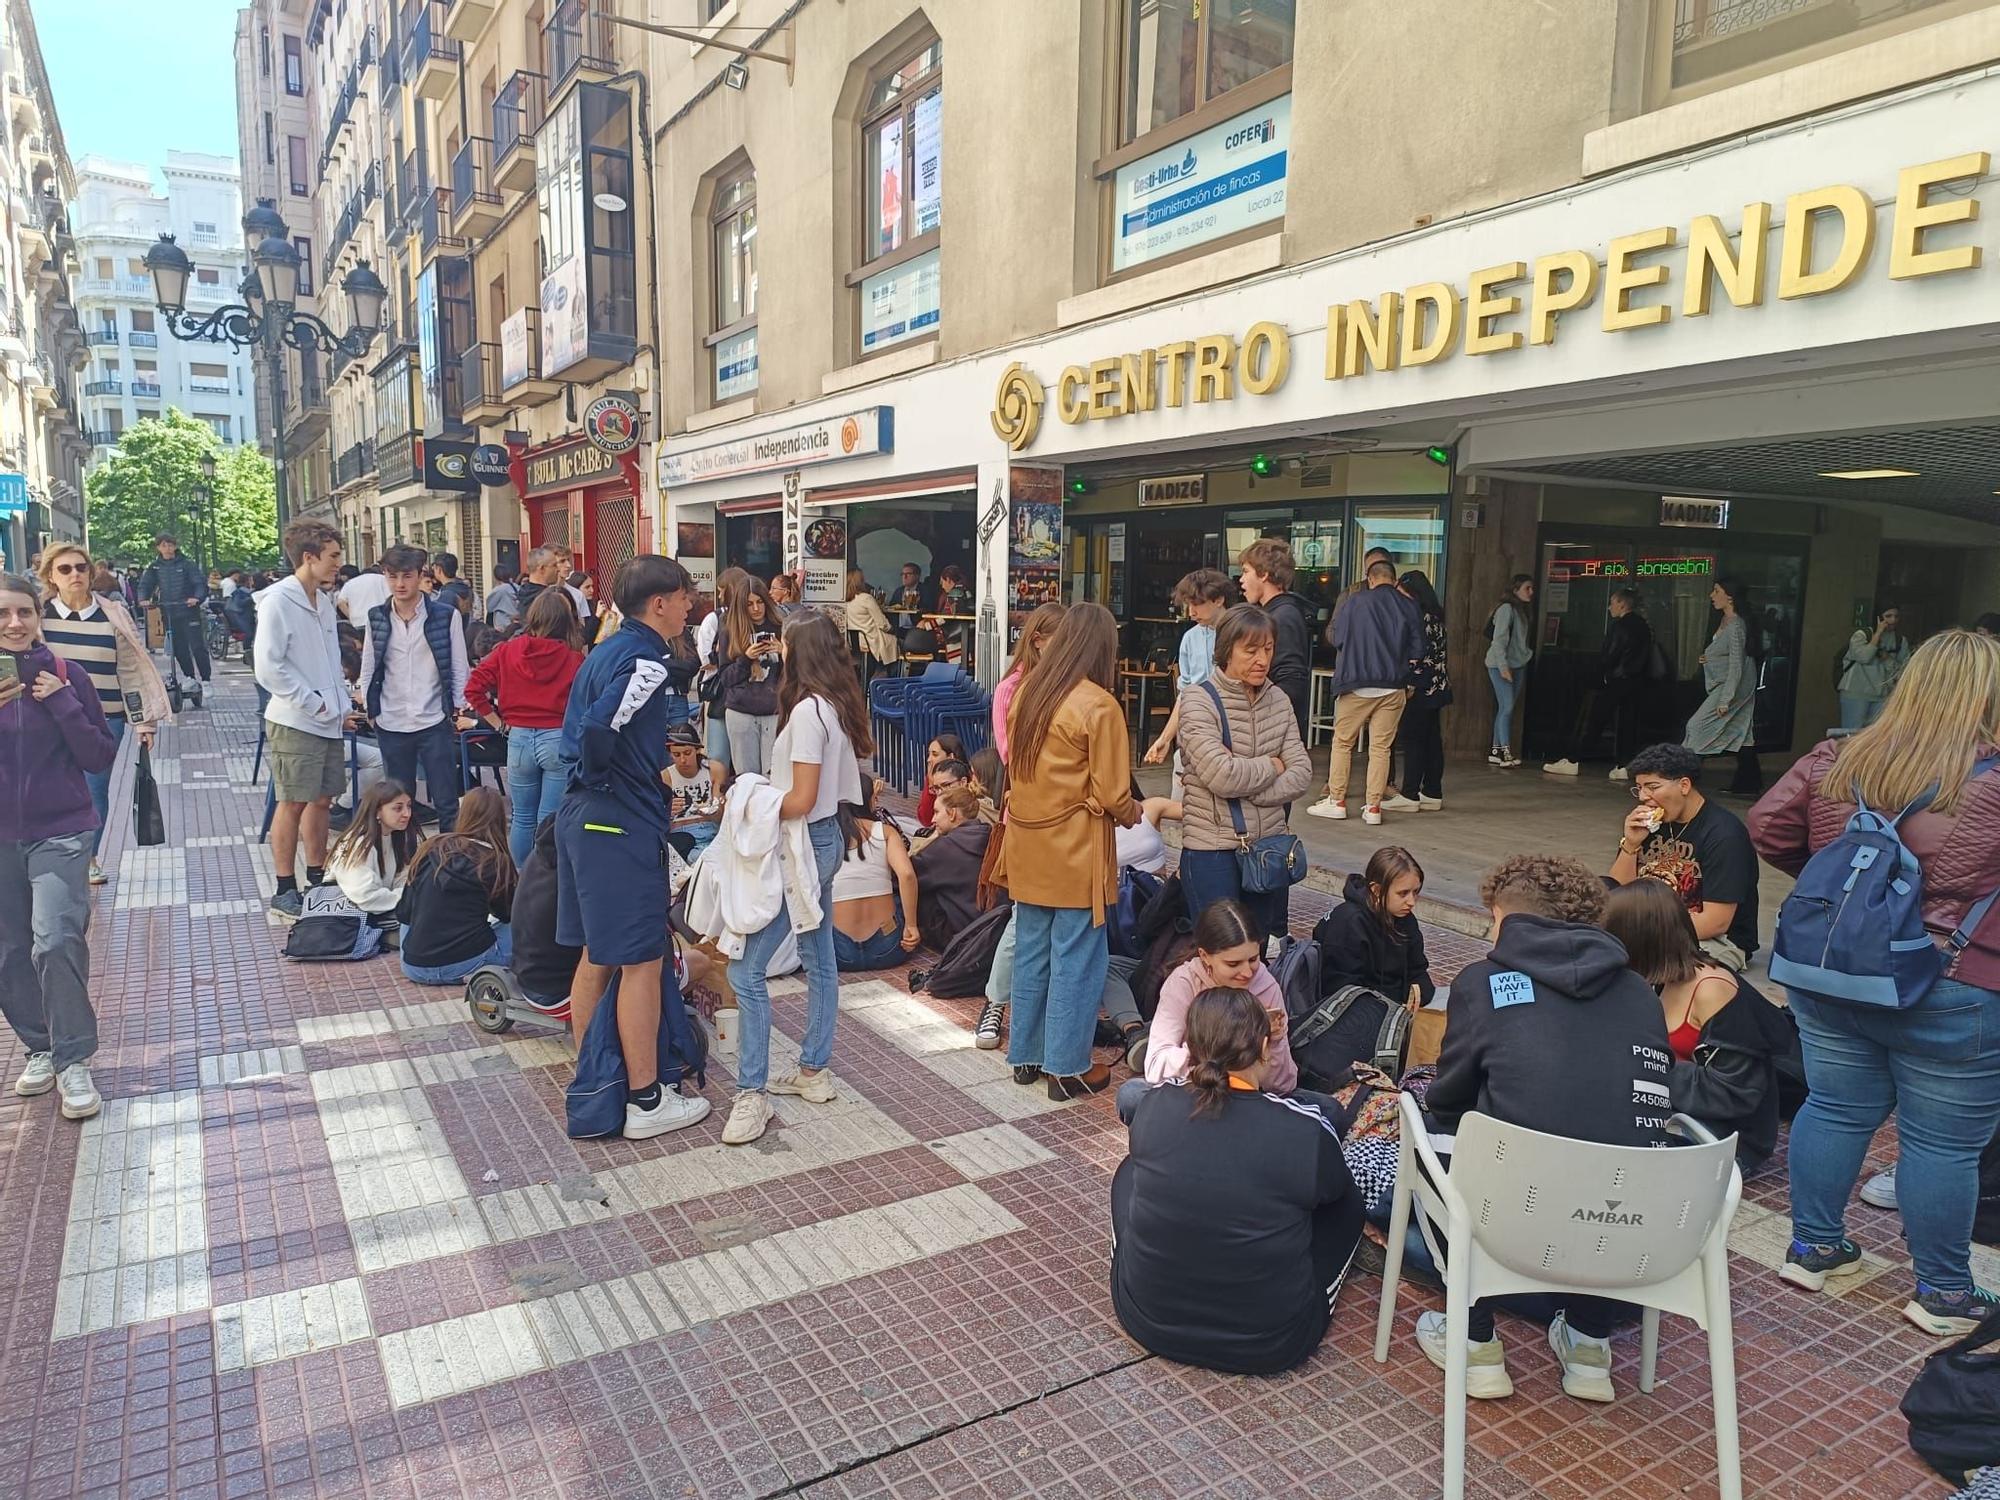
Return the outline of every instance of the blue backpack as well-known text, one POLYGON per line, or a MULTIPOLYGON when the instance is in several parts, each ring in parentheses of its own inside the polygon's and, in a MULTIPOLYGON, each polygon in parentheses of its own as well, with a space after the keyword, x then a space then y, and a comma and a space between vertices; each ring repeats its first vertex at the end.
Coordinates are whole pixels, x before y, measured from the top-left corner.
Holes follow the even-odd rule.
MULTIPOLYGON (((1975 904, 1941 950, 1922 920, 1922 879, 1918 862, 1899 836, 1901 821, 1931 804, 1938 790, 1933 786, 1893 817, 1872 809, 1856 794, 1857 809, 1839 837, 1811 856, 1779 911, 1770 966, 1772 980, 1821 1001, 1894 1009, 1915 1006, 1945 972, 2000 895, 1998 890, 1975 904)), ((1987 757, 1973 767, 1974 778, 2000 764, 2000 757, 1987 757)))
MULTIPOLYGON (((570 1138, 587 1139, 622 1135, 628 1092, 628 1080, 617 1022, 617 991, 620 975, 615 974, 590 1022, 578 1052, 574 1077, 566 1091, 566 1130, 570 1138)), ((693 1080, 697 1087, 705 1086, 707 1035, 687 1010, 671 955, 661 972, 661 1016, 657 1041, 659 1077, 663 1086, 672 1090, 685 1080, 693 1080)))

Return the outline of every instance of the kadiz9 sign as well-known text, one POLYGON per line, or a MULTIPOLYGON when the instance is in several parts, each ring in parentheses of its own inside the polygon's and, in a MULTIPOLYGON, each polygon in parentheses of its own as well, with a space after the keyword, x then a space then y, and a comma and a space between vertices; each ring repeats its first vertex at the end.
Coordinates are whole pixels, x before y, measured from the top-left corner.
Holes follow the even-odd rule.
POLYGON ((620 457, 636 448, 640 440, 640 421, 638 409, 630 400, 618 395, 606 395, 598 398, 587 407, 582 418, 583 429, 591 444, 602 452, 620 457))

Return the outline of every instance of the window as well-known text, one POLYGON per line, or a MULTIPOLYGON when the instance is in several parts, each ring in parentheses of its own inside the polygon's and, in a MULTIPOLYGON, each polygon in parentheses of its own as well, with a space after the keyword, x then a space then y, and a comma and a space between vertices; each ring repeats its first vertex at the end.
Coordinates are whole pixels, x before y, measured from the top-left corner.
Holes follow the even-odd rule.
POLYGON ((197 380, 205 380, 226 381, 228 374, 228 367, 223 364, 208 362, 192 362, 190 366, 190 375, 197 380))
POLYGON ((297 36, 287 35, 283 40, 285 89, 288 95, 302 96, 304 92, 304 74, 301 41, 297 36))
POLYGON ((1128 143, 1171 123, 1292 61, 1296 0, 1126 0, 1124 104, 1122 140, 1128 143))
POLYGON ((226 415, 195 413, 196 420, 208 425, 218 438, 227 445, 231 440, 231 418, 226 415))
POLYGON ((197 267, 196 272, 196 278, 198 285, 211 286, 219 285, 220 275, 218 269, 211 267, 197 267))
POLYGON ((941 43, 934 38, 871 86, 862 123, 864 169, 862 211, 864 264, 850 281, 859 283, 859 347, 864 356, 935 332, 940 322, 940 278, 942 71, 941 43))
POLYGON ((287 136, 289 183, 291 194, 303 197, 309 194, 307 144, 301 136, 287 136))
POLYGON ((135 309, 130 313, 131 327, 134 332, 154 333, 156 330, 153 310, 147 309, 135 309))
POLYGON ((216 223, 195 221, 192 226, 193 241, 198 245, 215 245, 218 240, 218 229, 216 223))
POLYGON ((714 398, 719 404, 756 391, 758 378, 756 315, 758 286, 756 232, 755 176, 747 171, 719 186, 711 216, 714 285, 713 334, 714 398))
POLYGON ((298 291, 301 296, 309 296, 313 294, 312 272, 313 262, 312 244, 309 237, 295 236, 292 243, 301 257, 298 291))
POLYGON ((1649 100, 1655 108, 1855 47, 1983 5, 1989 0, 1873 0, 1861 5, 1743 0, 1659 0, 1653 6, 1649 100))
POLYGON ((275 139, 273 114, 269 111, 264 111, 262 116, 263 126, 264 154, 267 165, 275 166, 275 139))
POLYGON ((261 73, 268 78, 271 72, 271 61, 270 32, 268 26, 260 27, 259 40, 259 52, 261 73))
POLYGON ((108 280, 113 276, 113 262, 109 257, 99 256, 94 258, 94 273, 97 279, 108 280))

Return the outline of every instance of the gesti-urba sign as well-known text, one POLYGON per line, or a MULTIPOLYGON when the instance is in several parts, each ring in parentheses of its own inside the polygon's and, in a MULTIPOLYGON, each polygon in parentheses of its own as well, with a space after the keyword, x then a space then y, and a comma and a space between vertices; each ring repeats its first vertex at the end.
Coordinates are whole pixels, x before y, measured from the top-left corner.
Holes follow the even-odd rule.
MULTIPOLYGON (((1663 324, 1672 318, 1676 298, 1668 289, 1680 269, 1679 312, 1686 319, 1710 313, 1717 290, 1733 307, 1754 308, 1765 302, 1774 260, 1779 301, 1830 294, 1855 282, 1876 258, 1877 210, 1867 191, 1835 184, 1791 195, 1773 246, 1771 202, 1746 203, 1735 236, 1717 215, 1699 215, 1684 229, 1662 225, 1611 239, 1602 261, 1586 250, 1570 249, 1475 270, 1462 285, 1434 280, 1327 308, 1324 377, 1330 381, 1431 364, 1453 355, 1483 356, 1556 343, 1560 318, 1598 304, 1600 328, 1611 334, 1663 324)), ((1112 420, 1168 408, 1270 394, 1283 386, 1291 370, 1291 334, 1275 322, 1258 322, 1240 337, 1219 332, 1068 366, 1055 381, 1055 414, 1067 424, 1112 420)), ((1988 173, 1991 154, 1980 150, 1906 168, 1900 174, 1889 226, 1888 276, 1899 281, 1978 268, 1983 251, 1975 244, 1928 245, 1932 232, 1978 218, 1978 200, 1966 189, 1988 173)), ((1002 372, 991 417, 994 431, 1017 452, 1034 444, 1051 392, 1023 363, 1002 372)))

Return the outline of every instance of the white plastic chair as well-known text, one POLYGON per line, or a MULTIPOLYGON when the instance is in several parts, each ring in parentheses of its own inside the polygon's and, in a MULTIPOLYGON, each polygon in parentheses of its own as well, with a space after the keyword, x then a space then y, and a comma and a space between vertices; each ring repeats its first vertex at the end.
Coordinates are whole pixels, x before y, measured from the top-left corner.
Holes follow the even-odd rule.
POLYGON ((1742 1192, 1733 1135, 1723 1141, 1688 1116, 1674 1115, 1667 1129, 1699 1143, 1670 1149, 1618 1147, 1574 1140, 1511 1126, 1474 1111, 1462 1117, 1448 1173, 1439 1162, 1414 1095, 1400 1099, 1401 1145, 1374 1353, 1377 1363, 1387 1360, 1412 1199, 1423 1207, 1420 1229, 1435 1255, 1434 1223, 1445 1235, 1446 1330, 1444 1500, 1461 1500, 1464 1492, 1469 1312, 1479 1298, 1517 1293, 1584 1292, 1644 1306, 1640 1391, 1653 1390, 1661 1310, 1688 1316, 1708 1332, 1720 1500, 1742 1500, 1726 1240, 1742 1192))

